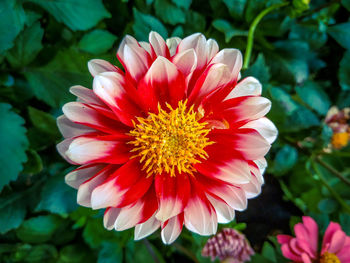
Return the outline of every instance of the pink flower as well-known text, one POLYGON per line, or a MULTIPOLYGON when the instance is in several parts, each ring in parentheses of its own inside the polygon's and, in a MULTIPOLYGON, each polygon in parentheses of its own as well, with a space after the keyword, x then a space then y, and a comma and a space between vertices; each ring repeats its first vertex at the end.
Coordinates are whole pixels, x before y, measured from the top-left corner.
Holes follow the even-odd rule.
POLYGON ((233 229, 228 228, 224 228, 221 232, 217 234, 213 237, 208 240, 202 251, 202 255, 206 257, 210 257, 213 262, 217 258, 226 263, 243 263, 250 260, 250 256, 254 254, 254 251, 247 240, 244 235, 233 229))
POLYGON ((303 223, 299 223, 294 226, 294 230, 296 237, 285 235, 277 235, 278 242, 282 245, 281 248, 283 255, 294 262, 299 262, 310 263, 314 262, 327 263, 350 263, 350 237, 345 234, 338 223, 331 222, 327 228, 322 243, 321 251, 318 250, 318 225, 311 217, 305 216, 303 218, 303 223))
POLYGON ((104 224, 107 229, 120 231, 135 227, 135 239, 144 238, 161 227, 161 235, 164 243, 172 243, 180 234, 184 224, 189 230, 202 235, 212 235, 217 231, 217 223, 225 223, 233 220, 235 211, 246 209, 248 199, 256 196, 260 193, 263 180, 262 174, 266 167, 265 155, 278 134, 276 128, 265 116, 272 106, 268 99, 261 97, 261 83, 251 76, 239 81, 243 55, 236 49, 219 50, 217 42, 198 33, 182 39, 172 38, 165 41, 158 33, 150 32, 149 43, 136 41, 132 36, 126 36, 120 45, 117 55, 125 70, 120 69, 103 60, 91 60, 88 65, 93 78, 93 90, 79 86, 72 87, 71 92, 79 98, 76 102, 69 102, 62 107, 64 115, 58 118, 58 125, 65 139, 57 147, 61 154, 69 163, 81 166, 66 176, 66 183, 79 190, 77 200, 80 205, 97 209, 106 208, 104 224))

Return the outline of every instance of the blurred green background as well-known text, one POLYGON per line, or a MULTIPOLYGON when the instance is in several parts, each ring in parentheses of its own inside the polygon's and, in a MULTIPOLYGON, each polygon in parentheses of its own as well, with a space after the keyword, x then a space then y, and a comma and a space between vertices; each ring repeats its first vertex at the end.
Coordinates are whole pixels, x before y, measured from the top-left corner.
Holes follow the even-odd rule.
POLYGON ((0 262, 118 263, 123 262, 211 262, 201 256, 201 250, 208 237, 203 237, 184 231, 172 246, 163 246, 158 231, 146 240, 134 242, 132 230, 119 233, 105 230, 102 223, 102 212, 76 206, 76 192, 64 184, 64 175, 72 169, 57 154, 55 146, 61 138, 54 119, 61 114, 61 105, 74 99, 68 91, 70 86, 78 84, 91 88, 92 78, 87 71, 87 60, 100 57, 120 66, 115 56, 119 41, 128 33, 140 40, 147 41, 149 30, 155 30, 165 38, 172 36, 184 37, 195 32, 202 32, 208 38, 217 39, 221 49, 227 47, 239 48, 243 54, 246 50, 248 35, 255 28, 252 53, 248 69, 243 71, 243 76, 255 76, 263 85, 263 95, 272 101, 272 109, 268 116, 278 126, 279 136, 268 156, 269 167, 265 175, 266 182, 261 196, 249 201, 248 210, 237 214, 237 220, 225 226, 243 230, 258 254, 250 262, 262 263, 285 262, 273 235, 280 233, 290 233, 290 227, 300 220, 301 215, 312 215, 324 229, 330 220, 340 222, 345 232, 350 235, 350 157, 349 146, 334 148, 331 143, 334 130, 323 122, 329 108, 334 105, 341 109, 350 106, 350 1, 294 0, 289 1, 271 0, 103 0, 0 0, 0 249, 0 262))

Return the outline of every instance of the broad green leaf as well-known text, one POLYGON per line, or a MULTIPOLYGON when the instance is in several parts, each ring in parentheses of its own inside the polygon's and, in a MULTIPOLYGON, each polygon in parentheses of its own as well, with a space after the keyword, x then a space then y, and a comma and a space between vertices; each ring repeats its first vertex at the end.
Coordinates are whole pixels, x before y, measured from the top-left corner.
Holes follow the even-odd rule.
POLYGON ((339 67, 338 76, 340 85, 343 91, 349 91, 350 89, 350 51, 347 51, 344 55, 340 63, 339 67))
POLYGON ((58 139, 61 137, 56 124, 56 119, 51 115, 47 113, 37 109, 29 106, 28 109, 29 117, 34 127, 41 132, 46 134, 50 136, 50 139, 54 139, 52 140, 58 139))
POLYGON ((252 76, 258 79, 263 85, 268 83, 270 79, 270 71, 269 67, 266 63, 264 56, 262 53, 260 53, 255 61, 253 65, 251 65, 248 69, 243 72, 243 76, 248 77, 248 76, 252 76))
POLYGON ((76 201, 76 191, 72 188, 65 184, 64 180, 64 176, 51 176, 45 183, 44 187, 42 189, 40 202, 37 207, 35 211, 47 211, 51 213, 59 214, 65 217, 69 213, 73 211, 78 208, 76 201))
POLYGON ((112 17, 103 5, 102 0, 49 0, 51 1, 43 0, 30 0, 30 1, 39 5, 43 8, 47 10, 50 14, 54 16, 57 21, 65 23, 69 28, 75 31, 78 30, 87 30, 95 26, 101 19, 112 17))
POLYGON ((35 150, 31 149, 30 148, 27 152, 27 161, 24 165, 23 173, 26 174, 35 174, 40 172, 43 168, 43 164, 40 156, 35 150))
POLYGON ((173 37, 178 37, 182 38, 184 35, 183 27, 180 25, 176 27, 173 31, 171 35, 173 37))
POLYGON ((156 15, 164 22, 173 25, 180 23, 182 24, 186 22, 186 15, 184 11, 180 8, 178 7, 168 0, 155 0, 155 6, 154 4, 156 15))
POLYGON ((26 130, 23 126, 25 121, 18 115, 11 110, 11 105, 4 103, 0 103, 0 117, 1 115, 0 124, 0 146, 0 193, 3 188, 6 185, 11 181, 15 180, 18 176, 19 172, 21 172, 23 168, 23 164, 27 159, 25 152, 28 146, 28 141, 26 135, 26 130))
POLYGON ((13 42, 18 34, 23 28, 26 20, 26 16, 21 4, 15 0, 2 0, 0 3, 0 18, 1 16, 0 23, 0 55, 6 50, 13 46, 13 42))
POLYGON ((86 247, 81 245, 82 244, 71 244, 73 245, 68 245, 64 247, 60 250, 59 257, 57 263, 79 263, 96 262, 96 261, 92 255, 92 251, 89 251, 86 247))
POLYGON ((350 0, 342 0, 341 3, 349 12, 350 10, 350 0))
POLYGON ((223 0, 223 1, 227 7, 233 19, 234 20, 238 20, 243 17, 245 7, 246 3, 247 0, 223 0))
POLYGON ((297 150, 293 147, 288 145, 284 145, 277 153, 274 162, 273 170, 276 175, 282 175, 286 173, 292 169, 298 160, 298 154, 297 150))
POLYGON ((340 45, 346 49, 350 49, 350 22, 345 22, 347 23, 343 23, 328 27, 328 32, 338 43, 340 45))
POLYGON ((322 115, 326 115, 331 105, 331 104, 330 100, 328 96, 321 88, 317 83, 310 81, 306 81, 303 86, 298 86, 296 87, 296 91, 301 100, 305 102, 307 105, 318 113, 322 115))
POLYGON ((39 68, 28 68, 24 74, 27 79, 32 90, 35 96, 49 105, 53 107, 58 107, 66 102, 73 100, 73 96, 69 92, 69 88, 74 85, 79 84, 89 87, 92 80, 87 68, 87 63, 92 57, 84 53, 79 52, 71 48, 72 49, 63 50, 59 51, 53 60, 48 64, 39 68))
POLYGON ((275 262, 271 260, 267 258, 266 258, 263 256, 259 254, 256 254, 252 256, 251 261, 248 262, 253 263, 273 263, 275 262))
POLYGON ((305 41, 309 43, 311 49, 317 49, 323 47, 326 42, 328 38, 327 33, 319 28, 318 24, 292 24, 292 28, 290 33, 289 36, 290 39, 300 39, 305 41))
POLYGON ((189 9, 190 6, 192 2, 192 0, 172 0, 173 3, 179 7, 181 7, 185 9, 189 9))
POLYGON ((189 35, 198 32, 204 32, 206 27, 206 20, 204 16, 200 13, 190 10, 186 13, 186 26, 184 29, 185 35, 189 35))
POLYGON ((41 42, 43 37, 44 31, 41 27, 40 22, 35 22, 33 25, 27 28, 16 38, 15 42, 15 46, 6 53, 6 57, 12 67, 18 68, 19 67, 23 67, 27 65, 34 60, 37 55, 42 48, 42 44, 41 42))
POLYGON ((264 242, 262 250, 262 255, 266 258, 267 258, 276 263, 278 263, 276 259, 275 249, 273 247, 269 242, 264 242))
POLYGON ((59 227, 63 220, 57 216, 51 215, 46 216, 41 216, 33 217, 23 222, 23 223, 16 231, 17 236, 21 241, 35 244, 36 243, 43 243, 49 241, 54 233, 59 227))
POLYGON ((135 8, 133 8, 133 11, 135 22, 132 27, 134 31, 135 35, 136 38, 140 41, 148 41, 148 36, 151 30, 158 32, 162 37, 166 39, 168 36, 167 30, 161 22, 156 18, 150 15, 141 13, 135 8))
POLYGON ((269 89, 271 96, 274 99, 283 107, 285 114, 290 115, 295 111, 298 109, 298 105, 287 92, 280 88, 274 87, 273 87, 269 89))
POLYGON ((22 244, 18 246, 16 253, 13 254, 14 262, 42 263, 43 262, 51 263, 56 262, 58 255, 57 250, 54 246, 46 244, 32 246, 28 244, 22 244))
POLYGON ((98 257, 97 263, 122 263, 123 261, 123 253, 122 249, 119 244, 115 242, 113 243, 108 242, 104 242, 102 245, 102 247, 99 252, 98 257))
POLYGON ((0 208, 0 234, 3 234, 7 232, 20 226, 24 219, 26 214, 26 204, 22 198, 23 197, 22 193, 12 193, 12 194, 1 197, 0 200, 1 205, 0 208))
POLYGON ((299 106, 297 110, 293 112, 290 116, 288 116, 285 126, 286 131, 292 132, 301 130, 306 129, 320 125, 320 121, 316 115, 311 111, 303 106, 299 106))
POLYGON ((78 44, 78 47, 82 50, 88 52, 92 54, 101 54, 107 51, 112 47, 115 42, 117 38, 116 36, 112 34, 105 30, 97 29, 96 29, 86 34, 85 34, 78 44))
POLYGON ((349 237, 350 233, 350 215, 348 214, 340 214, 339 219, 340 222, 339 222, 342 227, 342 229, 349 237))
POLYGON ((229 22, 223 19, 217 19, 213 21, 213 27, 217 29, 219 31, 225 34, 225 42, 228 43, 233 37, 240 36, 247 36, 248 32, 245 30, 237 29, 232 26, 229 22))

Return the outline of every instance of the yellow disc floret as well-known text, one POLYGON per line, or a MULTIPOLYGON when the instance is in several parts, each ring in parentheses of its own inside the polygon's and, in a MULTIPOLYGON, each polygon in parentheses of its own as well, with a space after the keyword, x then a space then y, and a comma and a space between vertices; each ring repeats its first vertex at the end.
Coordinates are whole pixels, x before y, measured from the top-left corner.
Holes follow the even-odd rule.
POLYGON ((204 149, 208 145, 212 144, 207 137, 210 129, 206 128, 207 123, 198 121, 199 115, 193 110, 193 106, 187 109, 186 102, 179 101, 178 108, 174 109, 167 103, 167 109, 165 110, 158 105, 158 114, 150 113, 147 118, 137 117, 138 123, 134 123, 134 129, 129 134, 135 138, 130 143, 135 147, 131 150, 137 154, 132 157, 140 157, 140 162, 143 163, 143 169, 147 171, 148 176, 159 174, 165 172, 175 177, 176 173, 187 173, 192 174, 195 170, 193 165, 202 161, 199 159, 205 159, 209 156, 204 149))
POLYGON ((320 259, 320 263, 341 263, 341 262, 337 256, 333 253, 326 252, 324 253, 323 254, 320 259))
POLYGON ((333 134, 332 139, 332 143, 333 147, 337 149, 341 149, 341 148, 346 146, 348 144, 349 140, 349 134, 346 132, 340 132, 342 133, 337 133, 333 134))

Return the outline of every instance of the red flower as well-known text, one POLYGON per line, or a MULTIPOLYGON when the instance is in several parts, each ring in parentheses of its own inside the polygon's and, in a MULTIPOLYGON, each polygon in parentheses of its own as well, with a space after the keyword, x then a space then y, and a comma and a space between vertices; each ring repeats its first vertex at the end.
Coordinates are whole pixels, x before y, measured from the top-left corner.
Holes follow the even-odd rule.
POLYGON ((345 234, 338 223, 331 222, 327 228, 322 243, 322 247, 320 253, 318 250, 318 225, 311 217, 305 216, 303 218, 303 223, 299 223, 294 226, 294 230, 296 237, 285 235, 277 235, 278 242, 282 245, 281 249, 284 256, 294 262, 313 263, 311 262, 328 263, 350 263, 350 237, 345 234))
POLYGON ((261 84, 255 78, 249 77, 238 82, 243 58, 237 49, 224 49, 219 52, 217 42, 211 39, 207 40, 202 34, 194 34, 184 39, 172 38, 165 42, 159 34, 151 32, 149 36, 150 43, 138 42, 129 35, 121 42, 117 56, 124 67, 124 71, 103 60, 93 60, 89 62, 89 69, 94 78, 92 90, 79 86, 72 87, 71 92, 78 97, 78 101, 67 103, 63 108, 64 115, 58 118, 59 128, 66 139, 58 145, 59 152, 70 163, 81 166, 66 176, 66 183, 78 189, 78 204, 96 209, 106 208, 104 222, 106 229, 124 230, 135 226, 135 239, 140 239, 152 233, 161 226, 163 243, 171 243, 178 237, 184 224, 191 231, 204 235, 210 235, 216 232, 218 222, 228 222, 234 219, 234 210, 245 210, 248 199, 259 195, 263 181, 262 174, 267 165, 264 157, 277 135, 276 127, 264 116, 270 109, 270 101, 261 97, 261 84))

